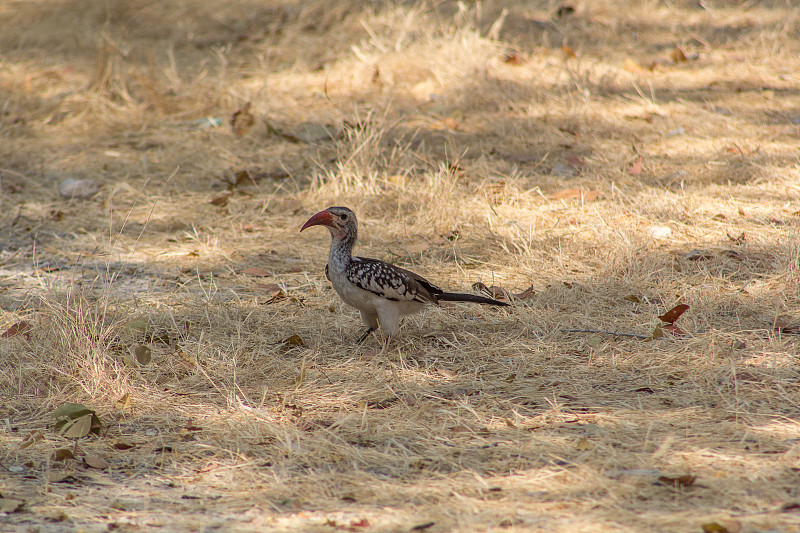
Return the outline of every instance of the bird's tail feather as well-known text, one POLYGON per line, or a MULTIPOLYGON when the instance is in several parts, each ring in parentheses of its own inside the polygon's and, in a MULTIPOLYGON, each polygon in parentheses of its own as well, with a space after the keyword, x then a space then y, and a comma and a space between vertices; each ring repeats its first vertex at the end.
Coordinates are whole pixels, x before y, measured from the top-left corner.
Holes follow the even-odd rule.
POLYGON ((442 301, 470 302, 484 304, 502 306, 508 306, 508 303, 497 300, 487 297, 471 294, 445 292, 437 295, 437 300, 442 301))

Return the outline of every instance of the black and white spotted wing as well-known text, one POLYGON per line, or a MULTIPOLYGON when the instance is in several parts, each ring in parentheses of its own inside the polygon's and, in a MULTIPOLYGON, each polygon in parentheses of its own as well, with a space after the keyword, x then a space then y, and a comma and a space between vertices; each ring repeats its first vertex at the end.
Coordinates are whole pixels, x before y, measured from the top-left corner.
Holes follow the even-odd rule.
POLYGON ((393 301, 413 301, 437 303, 437 296, 443 292, 440 288, 432 284, 420 276, 401 268, 378 260, 358 257, 353 257, 352 261, 348 266, 346 275, 350 282, 363 289, 393 301))

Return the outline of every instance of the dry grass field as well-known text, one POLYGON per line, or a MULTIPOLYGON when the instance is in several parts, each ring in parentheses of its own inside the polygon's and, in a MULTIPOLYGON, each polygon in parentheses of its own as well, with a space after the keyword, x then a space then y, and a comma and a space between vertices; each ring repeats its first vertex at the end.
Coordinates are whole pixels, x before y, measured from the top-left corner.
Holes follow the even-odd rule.
POLYGON ((800 12, 790 0, 425 1, 390 3, 362 0, 174 0, 1 0, 0 9, 0 509, 1 531, 313 531, 800 532, 800 12), (376 335, 356 345, 363 326, 356 312, 342 304, 323 276, 330 236, 322 228, 297 233, 308 216, 330 205, 348 205, 360 216, 360 253, 410 268, 449 290, 468 292, 479 281, 514 304, 502 309, 455 303, 408 318, 395 339, 376 335), (64 198, 58 189, 66 179, 93 180, 100 188, 92 198, 64 198), (73 402, 94 411, 57 428, 53 410, 73 402), (680 303, 690 307, 673 325, 658 318, 680 303))

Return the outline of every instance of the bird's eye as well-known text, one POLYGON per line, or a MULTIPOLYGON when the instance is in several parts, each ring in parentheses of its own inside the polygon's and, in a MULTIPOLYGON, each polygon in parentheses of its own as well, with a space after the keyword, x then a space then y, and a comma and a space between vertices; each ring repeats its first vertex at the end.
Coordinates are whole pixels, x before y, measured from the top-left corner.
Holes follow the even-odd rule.
POLYGON ((343 221, 347 221, 348 217, 347 214, 342 214, 341 216, 340 214, 340 219, 343 221))

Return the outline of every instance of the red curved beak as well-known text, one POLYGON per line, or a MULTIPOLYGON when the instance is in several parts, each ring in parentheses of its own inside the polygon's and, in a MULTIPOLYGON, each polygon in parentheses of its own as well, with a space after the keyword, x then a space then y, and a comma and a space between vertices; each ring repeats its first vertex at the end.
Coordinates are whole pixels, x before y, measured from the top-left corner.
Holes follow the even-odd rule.
POLYGON ((328 210, 324 210, 310 217, 300 229, 300 233, 309 227, 317 225, 322 225, 330 227, 335 227, 334 222, 334 217, 328 210))

